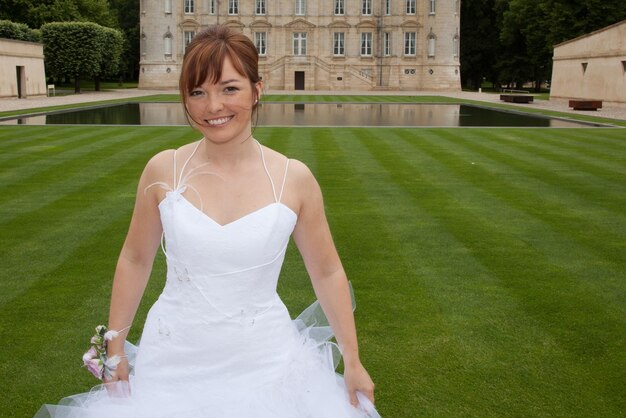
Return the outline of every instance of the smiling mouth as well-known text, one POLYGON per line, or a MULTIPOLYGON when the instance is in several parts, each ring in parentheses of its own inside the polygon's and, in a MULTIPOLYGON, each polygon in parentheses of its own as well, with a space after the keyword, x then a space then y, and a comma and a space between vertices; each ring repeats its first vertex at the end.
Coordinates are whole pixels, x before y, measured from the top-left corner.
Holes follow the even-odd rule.
POLYGON ((206 123, 211 126, 219 126, 224 124, 231 120, 234 117, 232 116, 227 116, 229 117, 225 117, 214 119, 209 119, 211 120, 205 119, 205 121, 206 123))

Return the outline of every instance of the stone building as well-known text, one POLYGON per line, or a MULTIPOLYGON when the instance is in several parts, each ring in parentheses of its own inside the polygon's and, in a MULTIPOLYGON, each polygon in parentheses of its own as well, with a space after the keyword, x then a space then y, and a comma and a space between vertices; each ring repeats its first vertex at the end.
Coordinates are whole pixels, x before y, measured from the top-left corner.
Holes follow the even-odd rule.
POLYGON ((602 29, 565 42, 555 46, 553 58, 553 68, 551 84, 551 99, 586 99, 603 100, 606 105, 626 106, 626 20, 602 29))
POLYGON ((211 24, 220 23, 240 30, 255 42, 260 56, 260 73, 268 90, 460 90, 459 48, 460 0, 141 0, 140 9, 141 66, 139 88, 176 88, 185 47, 196 33, 211 24))
POLYGON ((13 97, 24 98, 35 95, 46 95, 47 89, 44 68, 43 44, 18 40, 0 39, 0 97, 13 97))

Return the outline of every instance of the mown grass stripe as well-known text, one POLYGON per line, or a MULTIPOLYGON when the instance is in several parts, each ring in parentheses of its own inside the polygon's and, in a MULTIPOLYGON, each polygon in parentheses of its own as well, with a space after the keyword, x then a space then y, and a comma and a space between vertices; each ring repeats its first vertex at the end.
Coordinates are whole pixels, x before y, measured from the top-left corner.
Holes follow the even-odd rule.
MULTIPOLYGON (((4 225, 9 222, 15 217, 23 214, 25 210, 32 210, 46 205, 64 195, 84 186, 97 178, 106 175, 107 171, 124 164, 124 160, 119 157, 126 155, 128 159, 137 154, 144 153, 145 143, 133 141, 131 133, 127 135, 118 135, 114 140, 94 142, 83 150, 87 154, 69 155, 72 159, 58 161, 44 165, 44 170, 36 173, 22 181, 19 187, 7 187, 0 196, 0 203, 6 203, 0 207, 1 211, 0 225, 4 225), (44 195, 42 189, 47 191, 44 195)), ((166 139, 172 134, 166 130, 162 130, 154 139, 155 142, 166 139)), ((176 132, 194 132, 182 129, 176 132)), ((186 134, 178 134, 182 137, 186 134)))
MULTIPOLYGON (((502 284, 514 294, 525 308, 527 314, 543 324, 546 331, 550 332, 563 350, 570 352, 571 360, 590 355, 599 360, 597 365, 585 369, 584 376, 594 379, 601 375, 603 379, 619 379, 622 371, 616 371, 609 362, 619 352, 620 346, 612 336, 624 332, 624 318, 599 303, 595 296, 581 291, 570 277, 569 272, 545 259, 542 254, 510 237, 501 229, 503 225, 495 225, 475 211, 475 203, 457 199, 459 189, 453 185, 446 187, 440 184, 433 193, 436 199, 424 199, 413 191, 406 179, 409 172, 411 178, 420 179, 423 167, 417 166, 413 162, 404 160, 403 155, 381 141, 374 146, 364 141, 380 163, 392 172, 402 166, 404 174, 396 179, 401 186, 414 197, 415 203, 447 225, 446 229, 471 249, 471 254, 492 271, 502 284), (530 280, 536 286, 527 286, 530 280), (569 289, 566 293, 561 289, 569 289), (558 299, 553 296, 559 294, 558 299)), ((590 383, 598 392, 610 399, 612 403, 606 411, 607 404, 592 397, 585 399, 601 410, 614 414, 613 405, 621 399, 621 395, 613 390, 605 392, 602 384, 590 383)))
MULTIPOLYGON (((360 142, 376 143, 384 140, 379 132, 359 131, 345 137, 340 143, 357 163, 352 165, 360 172, 367 195, 379 205, 393 231, 394 240, 402 243, 403 252, 421 284, 427 288, 428 297, 437 302, 438 309, 452 330, 432 341, 422 334, 417 334, 415 351, 432 350, 415 373, 421 376, 419 405, 426 404, 428 410, 441 411, 443 416, 460 416, 467 412, 462 409, 469 406, 472 411, 480 410, 483 416, 503 416, 513 409, 523 415, 532 415, 529 405, 556 413, 565 411, 549 407, 544 394, 554 373, 567 364, 559 347, 552 345, 548 351, 541 347, 553 339, 540 325, 527 316, 516 300, 478 260, 471 256, 470 250, 454 237, 444 232, 445 226, 413 204, 411 197, 392 180, 392 172, 402 169, 391 163, 393 168, 387 170, 378 164, 373 156, 360 142), (456 342, 453 355, 461 365, 458 369, 441 369, 435 353, 451 341, 456 342), (533 388, 532 400, 527 403, 521 400, 517 388, 526 388, 530 382, 533 388), (486 392, 511 393, 495 400, 481 395, 486 392), (447 392, 451 398, 436 400, 428 397, 447 392), (468 383, 461 387, 449 388, 450 381, 468 383), (419 349, 421 345, 431 346, 419 349)), ((401 152, 405 159, 412 160, 417 150, 401 152)), ((420 191, 437 185, 413 183, 420 191)))
MULTIPOLYGON (((474 165, 467 164, 467 157, 473 158, 471 153, 452 145, 446 146, 442 138, 447 138, 456 144, 460 141, 453 133, 442 131, 440 136, 431 143, 436 151, 431 153, 431 157, 436 159, 447 168, 448 172, 437 172, 444 177, 451 175, 472 185, 477 190, 470 192, 481 200, 484 206, 492 211, 487 217, 495 222, 523 225, 524 230, 515 232, 521 240, 536 248, 555 263, 570 269, 571 277, 577 277, 595 294, 600 295, 617 310, 626 314, 626 307, 623 303, 626 297, 622 282, 623 272, 626 266, 623 256, 626 247, 623 237, 626 230, 626 219, 623 215, 611 214, 593 207, 592 202, 578 202, 571 206, 559 202, 559 189, 545 189, 537 196, 537 189, 527 187, 528 179, 499 175, 488 168, 489 164, 484 161, 474 165), (614 219, 610 227, 596 222, 592 224, 594 219, 606 219, 603 214, 614 219), (571 208, 576 207, 575 213, 571 208)), ((414 141, 404 138, 414 146, 414 141)), ((427 136, 419 138, 428 141, 427 136)))
MULTIPOLYGON (((55 126, 53 127, 48 127, 46 131, 40 133, 38 129, 31 133, 32 127, 18 128, 24 130, 20 134, 20 140, 4 138, 7 143, 12 143, 15 147, 6 147, 0 155, 0 161, 4 163, 9 162, 17 158, 33 156, 31 155, 43 151, 53 152, 59 147, 69 146, 74 142, 93 136, 95 132, 93 128, 89 126, 81 127, 82 133, 76 131, 77 127, 69 127, 55 126), (23 141, 22 135, 26 135, 29 139, 28 141, 23 141)), ((115 127, 123 130, 123 127, 115 127)), ((0 128, 0 134, 4 131, 0 128)), ((6 132, 12 132, 9 130, 3 130, 6 132)))
MULTIPOLYGON (((312 145, 317 155, 318 167, 315 173, 326 196, 327 213, 338 249, 342 257, 346 271, 353 282, 357 296, 357 309, 356 314, 359 324, 363 357, 371 372, 381 381, 379 401, 394 408, 399 416, 405 416, 412 408, 406 406, 413 401, 411 388, 421 385, 420 376, 413 372, 426 357, 417 350, 419 340, 425 336, 438 339, 442 333, 449 335, 445 322, 440 318, 439 309, 424 292, 411 267, 405 263, 404 248, 389 232, 389 226, 362 187, 363 182, 354 169, 355 160, 346 154, 337 144, 343 139, 335 138, 330 129, 315 129, 312 145), (399 361, 406 367, 390 369, 386 363, 392 359, 399 361), (398 319, 411 324, 412 332, 407 332, 406 328, 393 325, 398 319), (384 386, 390 379, 395 383, 391 386, 384 386), (402 341, 402 344, 389 344, 390 341, 402 341), (404 350, 406 346, 412 347, 411 353, 404 350), (378 240, 368 239, 374 233, 378 240), (386 260, 382 264, 373 260, 386 260), (406 283, 412 283, 408 289, 406 283)), ((452 342, 436 353, 442 357, 451 358, 444 353, 452 354, 454 345, 452 342)))
MULTIPOLYGON (((487 150, 490 157, 508 165, 512 168, 524 173, 530 180, 540 181, 550 186, 576 194, 585 199, 591 200, 610 211, 620 213, 626 202, 626 196, 622 191, 625 185, 617 179, 613 181, 591 175, 585 175, 575 167, 545 159, 517 146, 511 139, 519 136, 521 131, 506 129, 499 134, 495 132, 484 132, 468 131, 463 137, 481 138, 488 139, 491 145, 487 150)), ((475 141, 473 147, 482 147, 481 141, 475 141)))
MULTIPOLYGON (((620 128, 603 128, 597 132, 595 129, 591 130, 584 129, 580 130, 574 129, 563 129, 566 142, 570 142, 594 147, 594 148, 625 151, 626 149, 626 131, 620 128)), ((563 130, 559 129, 554 135, 558 135, 563 130)))
MULTIPOLYGON (((91 229, 89 236, 74 249, 62 263, 42 277, 25 292, 0 309, 0 324, 5 323, 15 316, 20 317, 20 327, 3 327, 0 331, 1 340, 14 342, 12 350, 0 350, 0 364, 4 366, 0 373, 10 378, 11 384, 5 394, 12 416, 32 416, 43 402, 56 403, 63 397, 71 394, 88 391, 97 381, 81 367, 81 356, 86 349, 95 325, 106 322, 112 275, 123 236, 128 225, 128 218, 125 214, 119 217, 108 217, 108 223, 91 229), (17 359, 30 359, 37 358, 46 364, 45 368, 38 367, 31 361, 27 361, 19 368, 12 366, 17 359), (36 385, 38 392, 36 397, 32 395, 34 383, 44 381, 53 377, 54 384, 36 385), (113 240, 120 245, 110 245, 113 240), (45 349, 41 348, 45 341, 45 349)), ((137 337, 141 327, 131 331, 133 340, 137 337)), ((75 223, 76 227, 86 227, 81 223, 75 223)))
MULTIPOLYGON (((575 169, 590 173, 597 177, 601 177, 611 181, 621 180, 626 173, 623 166, 619 163, 615 164, 611 161, 606 159, 602 162, 594 161, 589 161, 589 159, 569 152, 562 148, 553 147, 541 141, 521 141, 512 136, 503 137, 501 143, 514 146, 519 149, 523 150, 530 154, 544 158, 558 164, 559 169, 575 169)), ((538 135, 550 134, 539 130, 538 135)), ((529 138, 529 135, 523 135, 523 138, 529 138)))
MULTIPOLYGON (((462 137, 456 136, 455 141, 467 151, 472 152, 467 157, 481 167, 490 170, 498 180, 514 182, 517 188, 525 189, 536 195, 536 204, 545 210, 560 213, 565 209, 567 213, 574 214, 579 218, 582 224, 591 224, 598 228, 615 231, 622 231, 626 228, 624 216, 624 207, 607 196, 602 186, 595 184, 592 176, 587 176, 575 170, 568 172, 559 172, 555 175, 550 164, 542 170, 540 163, 532 164, 518 158, 515 148, 505 149, 490 142, 494 134, 483 134, 470 132, 462 137), (588 183, 596 185, 593 189, 586 186, 588 183)), ((523 140, 530 140, 519 133, 523 140)), ((505 135, 512 136, 511 132, 505 135)))
POLYGON ((119 129, 111 132, 103 131, 95 134, 86 130, 76 130, 68 134, 69 144, 64 144, 60 146, 53 146, 42 144, 35 148, 31 147, 31 152, 18 156, 4 163, 0 175, 2 182, 0 186, 1 196, 7 200, 12 200, 11 192, 22 194, 28 191, 25 185, 41 184, 43 179, 49 179, 47 175, 66 171, 59 169, 59 165, 84 163, 83 159, 91 157, 92 152, 107 153, 107 149, 118 146, 129 145, 124 131, 119 129), (108 135, 112 135, 112 140, 103 141, 108 135), (20 183, 20 190, 16 190, 13 186, 20 183))
MULTIPOLYGON (((581 129, 557 129, 559 130, 542 131, 542 143, 550 144, 554 150, 564 149, 573 151, 583 156, 610 163, 617 161, 622 163, 620 167, 623 167, 624 157, 626 154, 626 140, 622 140, 624 147, 620 147, 618 142, 603 145, 595 141, 589 142, 589 140, 583 141, 577 141, 576 138, 583 138, 588 139, 590 130, 582 129, 583 135, 577 135, 581 129)), ((616 128, 612 129, 607 129, 600 132, 602 137, 607 137, 613 132, 618 133, 624 138, 626 138, 625 132, 621 129, 616 128)))
POLYGON ((9 235, 3 236, 0 248, 0 258, 8 260, 4 273, 12 279, 0 281, 0 305, 27 287, 41 275, 49 265, 55 265, 63 260, 64 255, 86 238, 86 230, 73 231, 69 228, 74 220, 80 220, 83 224, 104 222, 111 212, 115 213, 117 208, 106 208, 107 194, 112 193, 114 199, 127 198, 132 202, 141 169, 153 153, 170 145, 189 138, 189 130, 179 130, 177 135, 165 130, 159 135, 151 135, 148 142, 128 141, 134 144, 133 148, 122 153, 114 152, 92 176, 75 178, 59 177, 57 184, 67 184, 65 193, 59 193, 59 187, 54 187, 44 191, 51 196, 42 195, 40 200, 46 200, 45 204, 36 206, 3 224, 3 228, 14 232, 9 235), (66 247, 54 244, 59 238, 72 235, 76 240, 60 240, 66 247), (29 259, 33 261, 24 267, 23 259, 29 259), (46 221, 53 218, 54 222, 46 221))
MULTIPOLYGON (((521 187, 515 186, 510 180, 517 177, 500 176, 494 175, 488 168, 489 162, 482 161, 478 164, 468 164, 468 157, 475 161, 472 154, 467 152, 471 147, 471 142, 458 138, 453 132, 441 130, 435 139, 426 134, 420 139, 430 142, 429 155, 439 161, 457 178, 469 183, 484 193, 481 198, 487 207, 497 204, 498 200, 506 200, 508 208, 522 211, 506 214, 511 220, 521 216, 530 216, 534 220, 539 220, 543 223, 537 227, 537 232, 547 228, 546 233, 550 230, 557 232, 585 247, 585 252, 593 252, 598 257, 607 261, 608 265, 602 270, 605 274, 613 268, 621 269, 626 266, 622 263, 625 247, 620 235, 615 233, 613 226, 609 227, 603 224, 590 224, 588 219, 602 218, 597 214, 598 208, 590 201, 577 201, 577 209, 574 214, 568 206, 563 203, 558 189, 552 188, 546 189, 526 187, 522 184, 533 184, 526 179, 520 180, 521 187), (490 197, 497 200, 489 202, 490 197)), ((622 230, 626 230, 626 218, 623 213, 609 213, 602 211, 604 215, 610 216, 614 223, 623 225, 622 230)), ((416 143, 405 138, 412 146, 416 143)), ((479 142, 485 142, 482 137, 479 142)), ((509 212, 503 209, 502 213, 509 212)))

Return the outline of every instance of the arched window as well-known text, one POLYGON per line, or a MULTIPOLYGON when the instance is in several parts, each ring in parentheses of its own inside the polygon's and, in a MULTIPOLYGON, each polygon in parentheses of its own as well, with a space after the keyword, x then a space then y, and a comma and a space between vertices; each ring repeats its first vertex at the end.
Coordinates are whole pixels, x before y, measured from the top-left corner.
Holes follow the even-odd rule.
POLYGON ((142 56, 145 56, 146 54, 147 41, 147 37, 145 33, 142 28, 141 36, 140 39, 141 39, 140 46, 140 52, 142 56))
POLYGON ((430 32, 427 39, 428 39, 428 57, 434 57, 436 52, 436 37, 431 28, 430 32))

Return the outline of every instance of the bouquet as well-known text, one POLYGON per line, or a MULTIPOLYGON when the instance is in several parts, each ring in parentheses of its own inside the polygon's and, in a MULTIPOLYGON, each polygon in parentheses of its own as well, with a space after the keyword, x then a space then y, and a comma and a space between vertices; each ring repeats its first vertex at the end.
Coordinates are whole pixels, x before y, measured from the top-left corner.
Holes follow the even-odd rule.
POLYGON ((123 356, 115 355, 111 357, 107 357, 107 343, 119 335, 119 331, 110 330, 104 325, 99 325, 95 328, 96 332, 90 341, 91 345, 89 349, 83 356, 83 362, 88 371, 92 373, 97 378, 101 380, 111 380, 115 375, 115 371, 123 356))

